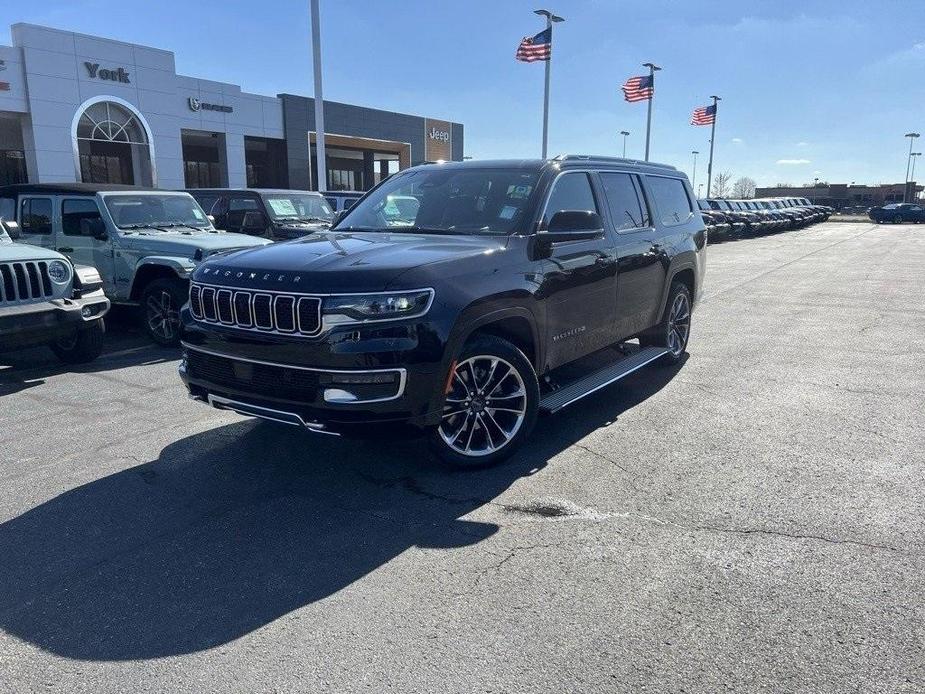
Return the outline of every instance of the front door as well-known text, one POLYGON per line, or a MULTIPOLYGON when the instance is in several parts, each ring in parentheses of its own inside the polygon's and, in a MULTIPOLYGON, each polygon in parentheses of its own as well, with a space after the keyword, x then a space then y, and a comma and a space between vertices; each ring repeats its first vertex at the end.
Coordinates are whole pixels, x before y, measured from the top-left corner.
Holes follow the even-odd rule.
POLYGON ((112 239, 101 239, 87 233, 87 225, 82 224, 82 220, 94 221, 102 219, 96 199, 92 197, 63 197, 60 202, 61 223, 56 233, 56 250, 68 256, 75 265, 89 265, 97 268, 104 282, 104 291, 111 296, 115 296, 114 264, 112 250, 112 239))
POLYGON ((616 287, 617 297, 616 339, 628 338, 650 327, 657 321, 666 274, 664 260, 665 256, 659 244, 658 235, 637 175, 618 172, 601 172, 599 176, 606 200, 611 225, 616 233, 618 262, 616 287))
MULTIPOLYGON (((548 364, 553 368, 590 353, 613 342, 613 323, 616 306, 615 296, 616 258, 611 236, 605 232, 599 238, 554 244, 549 258, 544 261, 543 286, 542 294, 545 298, 548 354, 548 364)), ((541 234, 555 213, 564 210, 592 211, 601 214, 588 174, 583 172, 568 172, 558 177, 553 185, 540 226, 541 234)))

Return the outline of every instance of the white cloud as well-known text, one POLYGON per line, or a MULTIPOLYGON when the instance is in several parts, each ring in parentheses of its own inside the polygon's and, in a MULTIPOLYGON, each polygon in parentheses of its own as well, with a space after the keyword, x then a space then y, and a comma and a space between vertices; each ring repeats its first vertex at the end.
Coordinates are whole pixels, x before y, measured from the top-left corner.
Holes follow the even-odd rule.
POLYGON ((799 141, 796 146, 799 147, 806 147, 810 144, 808 142, 804 141, 799 141))
POLYGON ((780 159, 775 162, 779 165, 806 165, 811 163, 811 161, 807 159, 780 159))
POLYGON ((738 137, 734 137, 731 139, 731 143, 739 145, 744 143, 743 139, 738 137))

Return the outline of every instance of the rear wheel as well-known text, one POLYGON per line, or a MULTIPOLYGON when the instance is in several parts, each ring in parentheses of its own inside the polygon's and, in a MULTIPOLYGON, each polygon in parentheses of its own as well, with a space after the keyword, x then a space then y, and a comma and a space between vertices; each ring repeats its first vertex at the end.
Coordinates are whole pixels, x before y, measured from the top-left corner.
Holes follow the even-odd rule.
POLYGON ((448 378, 448 387, 440 424, 429 430, 428 437, 431 449, 441 461, 458 468, 479 468, 497 464, 515 452, 532 430, 538 412, 539 388, 537 377, 532 365, 523 353, 508 341, 492 336, 479 336, 467 344, 452 366, 453 371, 448 378))
POLYGON ((892 220, 894 224, 900 224, 904 222, 902 215, 895 215, 892 220))
POLYGON ((152 281, 142 292, 141 307, 146 331, 153 341, 164 346, 175 346, 179 344, 180 338, 180 320, 179 315, 180 309, 187 299, 188 289, 187 283, 179 279, 167 278, 160 278, 152 281))
POLYGON ((49 346, 61 362, 68 364, 78 364, 91 362, 101 354, 103 347, 104 324, 102 320, 98 320, 88 326, 75 331, 72 335, 62 338, 49 346))
POLYGON ((674 281, 671 285, 665 311, 661 322, 649 332, 640 337, 640 345, 645 346, 651 346, 664 347, 669 350, 668 354, 661 358, 660 362, 667 365, 679 363, 685 352, 689 337, 691 322, 691 298, 690 293, 686 285, 679 281, 674 281))

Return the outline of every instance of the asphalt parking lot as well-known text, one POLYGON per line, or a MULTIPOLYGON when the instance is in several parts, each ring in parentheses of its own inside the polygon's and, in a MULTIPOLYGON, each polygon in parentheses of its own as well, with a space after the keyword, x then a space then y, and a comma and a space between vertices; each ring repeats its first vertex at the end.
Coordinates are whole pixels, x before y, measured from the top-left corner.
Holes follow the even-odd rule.
POLYGON ((529 445, 505 467, 476 473, 447 473, 431 464, 418 442, 344 442, 249 420, 187 401, 176 375, 177 352, 149 347, 128 321, 116 322, 107 355, 79 372, 64 372, 50 355, 35 351, 0 357, 0 690, 89 692, 242 691, 550 692, 555 691, 924 691, 925 687, 925 305, 922 301, 925 227, 827 223, 804 230, 710 246, 704 301, 695 314, 688 359, 678 368, 646 370, 540 423, 529 445))

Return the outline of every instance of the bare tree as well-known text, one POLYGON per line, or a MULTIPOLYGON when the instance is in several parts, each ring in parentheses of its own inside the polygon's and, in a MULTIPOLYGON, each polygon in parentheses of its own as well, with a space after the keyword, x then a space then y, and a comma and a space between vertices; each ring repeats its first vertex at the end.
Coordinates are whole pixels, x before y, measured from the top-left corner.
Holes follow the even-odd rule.
POLYGON ((717 174, 713 180, 710 191, 712 196, 718 198, 723 198, 729 195, 730 191, 730 184, 732 177, 731 172, 725 171, 717 174))
POLYGON ((742 199, 746 199, 754 197, 756 189, 756 182, 749 177, 743 176, 736 180, 732 187, 732 194, 735 198, 742 199))

